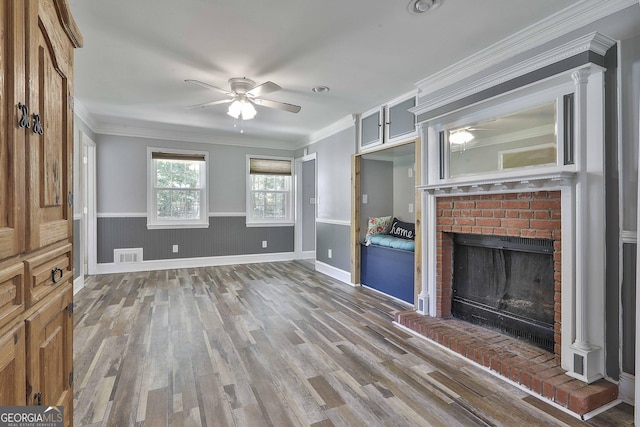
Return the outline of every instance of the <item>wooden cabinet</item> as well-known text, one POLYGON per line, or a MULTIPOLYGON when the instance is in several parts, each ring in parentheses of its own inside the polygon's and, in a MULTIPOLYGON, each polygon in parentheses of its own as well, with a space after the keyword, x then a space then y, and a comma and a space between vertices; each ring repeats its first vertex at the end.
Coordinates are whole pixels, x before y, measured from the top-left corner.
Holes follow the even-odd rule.
POLYGON ((72 358, 73 328, 72 316, 73 310, 73 290, 71 282, 67 282, 67 286, 47 299, 45 303, 26 319, 26 349, 27 361, 26 365, 27 383, 27 405, 65 406, 65 421, 71 417, 73 402, 72 390, 73 376, 72 358))
POLYGON ((1 0, 0 5, 0 211, 0 405, 64 405, 66 425, 72 424, 72 311, 73 289, 72 207, 73 123, 73 50, 81 45, 81 36, 71 16, 67 0, 1 0))
POLYGON ((362 152, 382 144, 393 144, 406 141, 417 137, 416 119, 415 114, 408 110, 416 106, 416 95, 408 96, 405 95, 383 106, 367 111, 360 116, 359 127, 359 150, 362 152))
POLYGON ((21 406, 26 404, 26 376, 25 359, 26 355, 25 326, 24 322, 22 321, 2 331, 0 338, 0 394, 2 406, 21 406))

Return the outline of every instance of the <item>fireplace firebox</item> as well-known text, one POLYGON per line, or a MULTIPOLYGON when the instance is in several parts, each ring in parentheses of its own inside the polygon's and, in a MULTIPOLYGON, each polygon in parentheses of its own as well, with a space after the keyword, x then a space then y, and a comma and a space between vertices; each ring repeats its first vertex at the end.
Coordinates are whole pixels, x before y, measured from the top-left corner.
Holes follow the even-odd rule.
POLYGON ((495 328, 505 333, 525 340, 550 352, 554 352, 554 279, 553 240, 515 237, 467 234, 455 234, 453 240, 453 287, 451 312, 453 316, 473 323, 495 328))

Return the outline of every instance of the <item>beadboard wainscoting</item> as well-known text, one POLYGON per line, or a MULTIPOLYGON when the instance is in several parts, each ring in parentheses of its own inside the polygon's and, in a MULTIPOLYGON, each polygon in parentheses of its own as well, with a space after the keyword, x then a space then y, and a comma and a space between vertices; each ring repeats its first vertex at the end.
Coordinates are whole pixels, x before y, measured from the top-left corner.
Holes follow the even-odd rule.
POLYGON ((97 250, 98 270, 103 273, 112 272, 138 271, 148 269, 170 268, 169 264, 190 265, 217 265, 231 263, 243 263, 294 259, 294 226, 274 227, 246 227, 244 216, 235 215, 227 216, 209 216, 209 228, 189 229, 165 229, 147 230, 145 216, 112 216, 100 215, 97 222, 97 250), (142 249, 142 259, 135 259, 128 263, 116 263, 113 250, 128 249, 142 249))

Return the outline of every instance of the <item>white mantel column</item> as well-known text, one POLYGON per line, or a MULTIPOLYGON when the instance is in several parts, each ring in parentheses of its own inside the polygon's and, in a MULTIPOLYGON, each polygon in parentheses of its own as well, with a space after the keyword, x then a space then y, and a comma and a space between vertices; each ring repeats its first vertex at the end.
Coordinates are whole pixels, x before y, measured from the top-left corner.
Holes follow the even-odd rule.
POLYGON ((570 347, 570 355, 563 354, 563 359, 568 356, 569 375, 586 382, 590 383, 604 377, 604 307, 605 285, 604 262, 604 228, 605 224, 604 197, 604 69, 593 65, 576 71, 572 75, 575 84, 574 107, 574 139, 576 154, 577 177, 575 187, 575 282, 574 287, 575 309, 574 325, 575 339, 570 347))

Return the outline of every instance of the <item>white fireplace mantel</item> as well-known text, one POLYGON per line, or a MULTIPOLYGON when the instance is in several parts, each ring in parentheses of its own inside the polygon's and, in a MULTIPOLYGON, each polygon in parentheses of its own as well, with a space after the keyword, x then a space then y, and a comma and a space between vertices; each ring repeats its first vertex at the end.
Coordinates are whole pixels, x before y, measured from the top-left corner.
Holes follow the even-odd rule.
POLYGON ((450 196, 466 194, 520 192, 525 191, 548 190, 559 190, 574 183, 577 173, 574 171, 563 171, 561 172, 554 172, 530 173, 523 175, 508 177, 478 178, 458 183, 453 183, 426 185, 420 185, 415 188, 436 196, 450 196))
MULTIPOLYGON (((449 105, 465 95, 496 84, 579 51, 590 51, 602 56, 614 42, 607 37, 595 33, 562 46, 543 57, 536 57, 494 75, 454 88, 441 98, 424 100, 413 109, 421 115, 423 167, 422 185, 416 187, 422 195, 423 252, 423 286, 418 298, 418 311, 424 314, 435 314, 437 248, 436 250, 436 202, 438 198, 469 195, 561 190, 562 269, 561 309, 561 364, 568 374, 589 384, 604 376, 605 316, 604 298, 605 270, 605 242, 604 115, 604 68, 599 64, 588 62, 515 90, 464 106, 457 104, 448 113, 434 108, 449 105), (448 176, 447 151, 442 155, 440 133, 451 128, 473 125, 478 118, 504 115, 507 108, 521 108, 528 99, 545 97, 555 91, 562 95, 570 91, 574 97, 574 108, 572 125, 574 160, 564 165, 561 153, 565 145, 558 143, 558 161, 555 165, 505 170, 484 174, 457 176, 448 176)), ((558 134, 563 132, 560 126, 558 134)))

